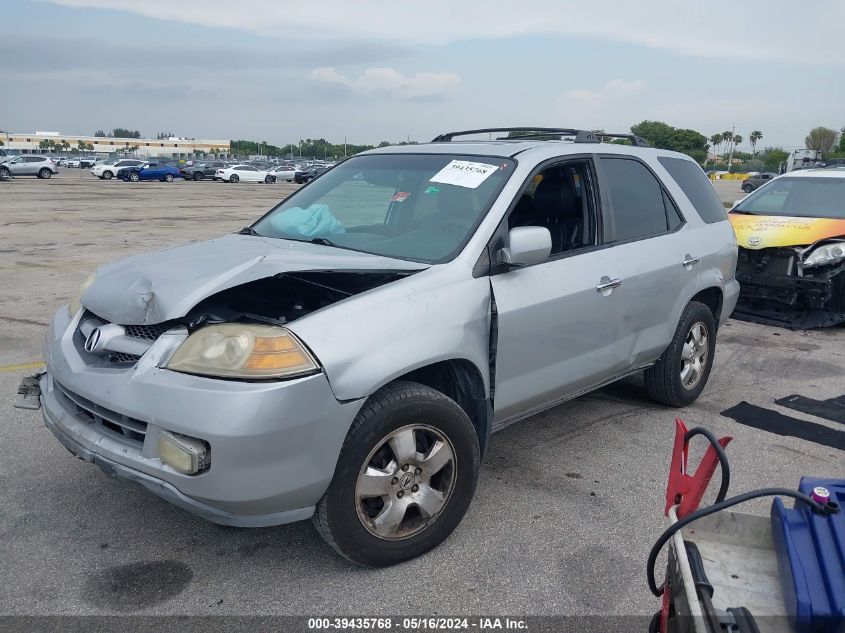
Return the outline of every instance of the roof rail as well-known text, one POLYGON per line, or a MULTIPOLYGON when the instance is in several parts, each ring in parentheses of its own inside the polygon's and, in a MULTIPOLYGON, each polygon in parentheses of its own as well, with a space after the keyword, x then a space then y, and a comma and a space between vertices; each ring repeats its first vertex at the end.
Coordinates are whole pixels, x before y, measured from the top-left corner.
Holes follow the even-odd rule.
POLYGON ((601 132, 595 132, 573 128, 521 127, 502 127, 498 128, 487 128, 449 132, 438 135, 430 142, 451 142, 455 137, 486 133, 490 134, 506 132, 511 133, 515 132, 519 133, 511 136, 499 137, 495 140, 515 140, 542 139, 549 136, 574 137, 574 143, 600 143, 602 138, 623 138, 629 140, 634 145, 640 147, 649 147, 648 143, 640 137, 633 134, 612 134, 601 132))

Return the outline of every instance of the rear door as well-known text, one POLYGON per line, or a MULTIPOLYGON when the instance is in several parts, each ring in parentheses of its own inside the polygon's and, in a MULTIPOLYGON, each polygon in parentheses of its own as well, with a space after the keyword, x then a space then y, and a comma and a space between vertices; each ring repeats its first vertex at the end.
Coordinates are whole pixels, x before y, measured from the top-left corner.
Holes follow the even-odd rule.
POLYGON ((624 320, 624 335, 618 340, 630 368, 656 360, 668 345, 678 322, 678 306, 695 293, 698 284, 699 266, 703 244, 697 243, 696 234, 687 225, 674 200, 645 161, 629 156, 607 155, 601 157, 600 172, 610 203, 614 247, 610 250, 613 258, 612 266, 621 282, 619 306, 624 320))

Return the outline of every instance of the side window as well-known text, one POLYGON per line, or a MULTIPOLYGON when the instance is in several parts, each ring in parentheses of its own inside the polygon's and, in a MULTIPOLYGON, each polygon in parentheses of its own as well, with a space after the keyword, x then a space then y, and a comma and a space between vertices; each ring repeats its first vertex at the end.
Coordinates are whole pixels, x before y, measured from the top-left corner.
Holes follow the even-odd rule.
POLYGON ((605 169, 615 221, 617 241, 645 238, 667 232, 669 225, 662 187, 653 174, 641 163, 635 160, 620 158, 602 158, 602 164, 605 169))
POLYGON ((663 189, 663 197, 667 220, 668 228, 669 231, 673 231, 683 224, 684 220, 679 210, 666 191, 663 189))
POLYGON ((40 157, 26 157, 24 162, 35 163, 44 161, 44 158, 40 157))
POLYGON ((702 220, 706 223, 712 223, 727 220, 727 213, 713 185, 701 169, 694 161, 664 156, 658 157, 658 161, 669 173, 695 208, 702 220))
POLYGON ((531 226, 540 226, 548 229, 552 239, 552 256, 595 244, 596 211, 592 182, 592 172, 589 161, 572 161, 547 167, 533 178, 523 191, 508 218, 508 228, 531 226))

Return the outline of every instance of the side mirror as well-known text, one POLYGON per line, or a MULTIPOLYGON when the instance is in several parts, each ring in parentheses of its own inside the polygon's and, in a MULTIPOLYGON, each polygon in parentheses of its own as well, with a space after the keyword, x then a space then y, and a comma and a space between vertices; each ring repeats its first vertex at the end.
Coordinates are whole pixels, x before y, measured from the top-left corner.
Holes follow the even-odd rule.
POLYGON ((552 246, 551 234, 547 228, 534 226, 518 227, 509 230, 509 246, 500 250, 500 261, 514 267, 526 266, 544 261, 550 254, 552 246))

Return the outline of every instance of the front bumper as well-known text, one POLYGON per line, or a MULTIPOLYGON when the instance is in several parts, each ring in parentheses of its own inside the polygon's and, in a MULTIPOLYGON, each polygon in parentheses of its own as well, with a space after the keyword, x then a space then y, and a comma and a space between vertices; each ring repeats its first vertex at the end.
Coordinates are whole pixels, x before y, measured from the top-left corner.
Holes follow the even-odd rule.
POLYGON ((742 288, 735 315, 739 318, 755 322, 801 329, 830 326, 845 322, 845 268, 813 271, 814 277, 793 274, 796 269, 793 262, 785 262, 781 266, 776 262, 764 270, 758 270, 759 266, 749 264, 738 266, 736 276, 742 288))
POLYGON ((284 382, 246 382, 209 379, 166 370, 158 367, 179 342, 163 334, 133 367, 118 369, 87 366, 71 338, 76 325, 63 307, 55 316, 45 344, 46 373, 41 379, 41 402, 45 423, 61 443, 80 458, 96 464, 108 474, 138 483, 157 495, 208 520, 221 524, 254 527, 278 524, 308 518, 331 481, 342 442, 363 401, 337 402, 323 373, 284 382), (210 446, 210 469, 195 475, 184 475, 163 464, 158 455, 158 435, 165 430, 205 440, 210 446))

